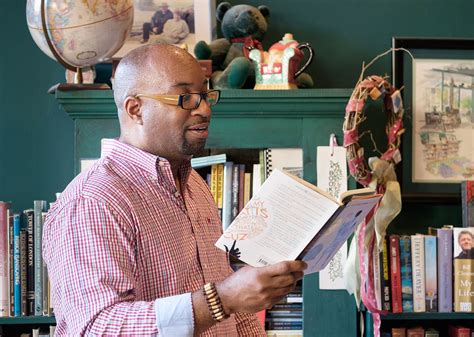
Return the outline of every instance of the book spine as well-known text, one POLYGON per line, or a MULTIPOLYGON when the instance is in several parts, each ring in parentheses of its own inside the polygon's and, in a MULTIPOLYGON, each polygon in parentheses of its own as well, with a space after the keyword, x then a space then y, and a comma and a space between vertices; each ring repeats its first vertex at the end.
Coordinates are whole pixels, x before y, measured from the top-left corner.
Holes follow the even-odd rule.
POLYGON ((437 257, 438 263, 438 312, 452 312, 453 308, 453 300, 452 296, 453 286, 452 278, 453 270, 453 229, 439 229, 437 232, 438 244, 437 249, 438 253, 437 257))
POLYGON ((412 273, 411 248, 411 240, 410 236, 401 236, 399 240, 400 246, 400 264, 401 278, 402 300, 403 312, 413 312, 413 296, 412 273))
POLYGON ((262 184, 261 168, 261 164, 254 164, 253 166, 252 177, 252 181, 251 196, 254 196, 259 189, 262 184))
POLYGON ((469 180, 467 181, 462 181, 461 186, 461 193, 462 215, 462 221, 463 227, 474 227, 474 180, 469 180))
POLYGON ((474 312, 474 259, 454 259, 454 312, 474 312))
POLYGON ((219 164, 217 168, 217 208, 218 206, 219 215, 222 221, 223 197, 223 192, 224 172, 224 164, 219 164))
POLYGON ((10 295, 9 278, 10 280, 9 271, 9 263, 8 236, 8 224, 9 220, 7 215, 7 211, 9 208, 9 203, 0 201, 0 317, 4 317, 9 316, 10 312, 10 295))
POLYGON ((20 274, 21 296, 21 316, 27 316, 29 315, 26 296, 27 292, 27 233, 25 228, 21 228, 20 235, 20 274))
POLYGON ((217 170, 218 165, 216 164, 215 164, 211 166, 211 183, 210 185, 211 193, 213 197, 216 204, 217 205, 218 204, 217 193, 217 181, 218 175, 217 170))
POLYGON ((412 268, 413 299, 413 308, 414 312, 425 312, 426 309, 425 304, 425 278, 424 243, 424 235, 412 235, 411 238, 411 246, 412 268))
POLYGON ((399 239, 399 235, 390 235, 389 240, 390 264, 391 293, 392 297, 392 313, 402 313, 402 305, 401 282, 400 259, 399 239))
POLYGON ((391 311, 391 302, 390 281, 390 269, 389 260, 390 262, 388 244, 386 237, 383 237, 382 250, 380 253, 381 273, 381 279, 382 301, 382 310, 391 311))
POLYGON ((16 317, 21 316, 21 290, 20 267, 20 218, 19 214, 14 214, 13 219, 13 244, 14 250, 13 248, 14 254, 13 269, 14 275, 14 316, 16 317))
POLYGON ((434 236, 428 235, 424 237, 425 257, 425 306, 427 312, 438 312, 438 300, 437 277, 437 256, 436 237, 434 236))
POLYGON ((243 209, 244 205, 244 198, 245 170, 245 164, 240 164, 239 167, 239 182, 238 201, 238 213, 243 209))
POLYGON ((380 259, 380 255, 378 251, 376 249, 372 257, 373 280, 375 297, 377 309, 380 310, 382 309, 382 299, 381 280, 380 259))
POLYGON ((27 309, 30 315, 34 315, 34 302, 35 298, 34 279, 35 281, 34 274, 34 209, 28 209, 24 211, 27 222, 27 295, 27 309))
POLYGON ((227 229, 231 223, 232 215, 232 182, 233 162, 226 162, 224 167, 223 192, 222 220, 223 230, 227 229))
POLYGON ((8 228, 8 250, 9 254, 8 263, 9 263, 8 268, 9 296, 9 307, 10 309, 9 316, 14 317, 14 248, 13 225, 13 211, 9 209, 7 210, 8 228))
POLYGON ((250 173, 245 173, 244 180, 244 201, 243 208, 249 202, 251 194, 251 188, 252 174, 250 173))
POLYGON ((233 221, 238 214, 239 208, 239 185, 240 179, 239 166, 240 165, 236 164, 232 166, 232 181, 231 202, 231 221, 233 221))
MULTIPOLYGON (((43 288, 42 292, 43 294, 42 311, 42 315, 46 316, 48 315, 49 307, 49 295, 48 297, 49 289, 49 281, 47 269, 47 265, 43 259, 41 259, 42 265, 42 282, 43 288)), ((42 224, 44 224, 46 215, 46 212, 42 212, 42 224)))
POLYGON ((43 266, 41 250, 42 246, 42 227, 43 223, 42 218, 42 214, 46 209, 46 201, 42 200, 34 200, 34 215, 35 219, 34 224, 34 292, 34 316, 43 316, 43 266))

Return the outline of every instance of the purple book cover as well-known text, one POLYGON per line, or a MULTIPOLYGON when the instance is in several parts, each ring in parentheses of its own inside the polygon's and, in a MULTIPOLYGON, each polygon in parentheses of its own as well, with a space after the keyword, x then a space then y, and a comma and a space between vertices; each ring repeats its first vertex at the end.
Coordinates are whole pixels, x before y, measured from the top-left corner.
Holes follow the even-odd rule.
POLYGON ((453 287, 453 281, 452 277, 453 267, 453 233, 452 229, 445 228, 437 229, 438 247, 437 245, 438 257, 438 312, 452 312, 453 299, 452 295, 453 287))
POLYGON ((436 236, 426 235, 424 239, 425 259, 425 296, 426 312, 438 312, 438 300, 437 277, 437 257, 436 236))

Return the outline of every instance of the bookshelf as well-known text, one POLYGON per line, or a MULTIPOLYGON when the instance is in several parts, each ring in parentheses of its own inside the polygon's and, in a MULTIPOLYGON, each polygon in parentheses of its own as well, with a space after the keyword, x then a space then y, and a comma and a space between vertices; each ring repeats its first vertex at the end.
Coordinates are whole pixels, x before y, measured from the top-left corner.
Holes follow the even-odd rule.
MULTIPOLYGON (((262 149, 270 147, 297 147, 303 149, 304 167, 304 178, 315 184, 316 174, 316 146, 328 144, 330 134, 335 132, 338 138, 342 140, 342 122, 347 101, 351 93, 351 89, 309 89, 305 90, 273 91, 235 90, 223 91, 221 101, 213 110, 213 114, 207 147, 225 149, 262 149)), ((98 158, 100 154, 100 139, 119 136, 119 127, 112 92, 108 90, 89 91, 56 91, 56 100, 74 121, 74 165, 75 173, 80 172, 81 160, 98 158)), ((312 274, 303 280, 303 318, 304 336, 357 336, 358 324, 358 316, 354 300, 345 290, 324 291, 318 290, 318 274, 312 274)))

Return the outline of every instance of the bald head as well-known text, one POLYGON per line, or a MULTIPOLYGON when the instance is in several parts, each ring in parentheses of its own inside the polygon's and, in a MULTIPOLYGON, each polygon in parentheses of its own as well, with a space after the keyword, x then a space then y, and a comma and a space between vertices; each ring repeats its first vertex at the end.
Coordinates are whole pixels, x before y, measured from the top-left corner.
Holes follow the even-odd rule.
POLYGON ((190 64, 197 64, 197 61, 186 51, 173 45, 165 44, 156 44, 154 45, 146 45, 135 49, 122 58, 117 67, 114 78, 114 99, 118 110, 119 120, 124 111, 124 103, 126 98, 130 96, 134 96, 138 93, 148 92, 161 93, 165 93, 171 84, 170 82, 177 73, 186 70, 190 64))

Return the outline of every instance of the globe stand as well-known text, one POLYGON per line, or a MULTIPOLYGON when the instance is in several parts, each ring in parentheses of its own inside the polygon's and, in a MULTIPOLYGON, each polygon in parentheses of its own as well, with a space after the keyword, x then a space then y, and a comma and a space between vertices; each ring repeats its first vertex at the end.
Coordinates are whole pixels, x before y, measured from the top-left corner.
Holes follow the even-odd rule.
POLYGON ((73 66, 66 61, 56 50, 51 40, 46 24, 46 0, 41 0, 41 15, 42 27, 45 39, 49 48, 51 52, 58 62, 62 64, 65 68, 75 72, 76 74, 74 79, 75 83, 59 83, 55 85, 48 89, 48 93, 55 93, 57 90, 62 91, 85 90, 105 90, 111 88, 106 84, 84 84, 83 79, 82 68, 73 66))

